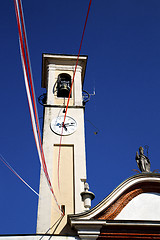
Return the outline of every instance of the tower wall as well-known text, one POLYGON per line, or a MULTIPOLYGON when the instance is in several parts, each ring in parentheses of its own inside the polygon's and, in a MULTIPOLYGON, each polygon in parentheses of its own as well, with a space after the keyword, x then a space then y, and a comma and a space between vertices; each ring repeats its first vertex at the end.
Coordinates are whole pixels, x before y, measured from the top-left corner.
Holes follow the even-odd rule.
MULTIPOLYGON (((73 214, 85 211, 84 210, 84 205, 80 193, 84 191, 84 183, 86 180, 86 168, 85 145, 84 122, 84 108, 82 98, 82 86, 87 58, 86 56, 80 57, 79 64, 78 64, 72 91, 70 102, 67 113, 67 116, 75 121, 76 125, 76 130, 73 132, 62 137, 62 141, 60 140, 61 136, 54 131, 51 126, 52 121, 57 119, 60 117, 64 118, 64 106, 66 106, 68 98, 57 98, 57 88, 56 90, 58 76, 62 73, 69 74, 72 80, 75 67, 77 56, 66 56, 48 55, 43 55, 42 86, 46 88, 47 92, 47 101, 44 107, 43 141, 43 148, 47 167, 54 191, 56 197, 59 205, 65 210, 65 216, 61 219, 61 214, 47 184, 43 171, 41 169, 40 184, 40 193, 38 209, 37 228, 37 233, 45 233, 49 228, 53 228, 48 233, 61 233, 66 225, 67 219, 67 214, 73 214), (60 157, 58 156, 60 151, 60 157)), ((72 123, 67 123, 66 129, 63 129, 64 133, 71 127, 72 123)), ((61 126, 57 124, 56 128, 61 129, 61 126)))

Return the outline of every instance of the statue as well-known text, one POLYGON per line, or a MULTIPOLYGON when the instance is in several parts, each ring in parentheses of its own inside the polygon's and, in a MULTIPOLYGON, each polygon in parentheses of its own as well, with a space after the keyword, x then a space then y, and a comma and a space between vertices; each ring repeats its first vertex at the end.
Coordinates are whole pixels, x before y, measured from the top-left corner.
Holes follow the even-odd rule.
POLYGON ((139 155, 137 151, 136 153, 136 159, 135 157, 138 167, 142 173, 146 172, 150 172, 150 161, 148 157, 144 155, 144 151, 143 147, 140 147, 139 150, 139 155))

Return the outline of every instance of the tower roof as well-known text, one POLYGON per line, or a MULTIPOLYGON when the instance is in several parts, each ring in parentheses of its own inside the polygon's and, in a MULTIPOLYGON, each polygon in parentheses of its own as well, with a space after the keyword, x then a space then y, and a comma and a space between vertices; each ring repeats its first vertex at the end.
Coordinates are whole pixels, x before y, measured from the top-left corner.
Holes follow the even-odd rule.
MULTIPOLYGON (((56 66, 64 65, 73 66, 73 71, 74 71, 76 63, 78 56, 79 55, 75 55, 59 54, 55 54, 43 53, 42 56, 42 87, 45 88, 47 87, 46 82, 47 76, 46 78, 47 70, 47 66, 51 64, 52 66, 52 64, 56 66)), ((79 56, 78 65, 76 66, 81 66, 82 68, 82 84, 83 84, 86 68, 88 56, 86 55, 81 55, 79 56)))

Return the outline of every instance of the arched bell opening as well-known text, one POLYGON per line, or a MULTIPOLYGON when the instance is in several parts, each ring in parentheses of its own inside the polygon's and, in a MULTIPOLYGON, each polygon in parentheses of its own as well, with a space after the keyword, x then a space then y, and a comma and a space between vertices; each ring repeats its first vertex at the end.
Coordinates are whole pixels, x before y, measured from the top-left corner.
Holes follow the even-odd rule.
POLYGON ((71 76, 69 74, 63 73, 58 75, 57 86, 57 97, 69 98, 67 97, 69 97, 69 93, 71 88, 71 76))

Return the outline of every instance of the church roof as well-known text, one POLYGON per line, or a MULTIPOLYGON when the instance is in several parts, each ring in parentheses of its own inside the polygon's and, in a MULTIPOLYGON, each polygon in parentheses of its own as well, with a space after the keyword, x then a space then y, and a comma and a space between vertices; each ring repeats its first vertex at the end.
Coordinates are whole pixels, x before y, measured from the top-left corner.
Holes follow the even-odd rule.
MULTIPOLYGON (((141 173, 133 176, 127 179, 123 182, 115 189, 103 200, 100 203, 90 210, 80 214, 72 215, 68 217, 70 224, 78 231, 79 235, 86 235, 88 231, 94 235, 96 230, 98 235, 98 231, 100 233, 101 228, 101 234, 111 227, 113 232, 113 226, 120 227, 121 230, 126 231, 128 227, 135 231, 135 227, 140 229, 138 231, 151 228, 154 233, 159 229, 160 225, 160 174, 154 173, 141 173)), ((116 234, 120 230, 115 230, 116 234)), ((144 237, 140 235, 141 239, 144 237)))

